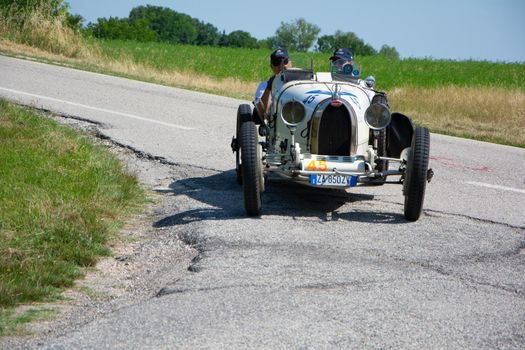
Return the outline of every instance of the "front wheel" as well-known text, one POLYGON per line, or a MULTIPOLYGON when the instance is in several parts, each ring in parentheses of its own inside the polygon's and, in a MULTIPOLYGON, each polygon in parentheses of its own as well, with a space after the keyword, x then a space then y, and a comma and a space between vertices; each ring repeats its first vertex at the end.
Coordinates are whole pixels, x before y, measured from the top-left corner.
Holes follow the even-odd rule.
POLYGON ((256 125, 253 121, 243 122, 241 126, 241 145, 240 149, 241 157, 242 179, 244 197, 245 209, 248 216, 256 216, 260 215, 261 209, 261 193, 264 187, 264 183, 261 159, 260 148, 258 141, 258 137, 256 125))
POLYGON ((412 221, 416 221, 420 216, 424 200, 427 178, 429 158, 430 137, 428 129, 420 127, 415 129, 408 158, 403 186, 404 202, 404 215, 407 220, 412 221))

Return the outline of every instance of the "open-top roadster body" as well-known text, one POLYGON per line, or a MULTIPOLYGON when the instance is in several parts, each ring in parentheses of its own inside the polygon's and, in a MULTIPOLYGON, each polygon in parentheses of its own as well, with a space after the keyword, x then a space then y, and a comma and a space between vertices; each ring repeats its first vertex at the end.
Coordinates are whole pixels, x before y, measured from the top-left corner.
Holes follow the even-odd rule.
POLYGON ((246 103, 238 107, 236 135, 232 141, 232 149, 235 153, 237 181, 243 185, 245 208, 249 216, 260 215, 262 205, 261 198, 268 172, 272 172, 305 185, 324 188, 341 188, 368 185, 381 185, 388 182, 403 184, 405 218, 410 221, 416 221, 421 214, 426 184, 432 178, 432 171, 428 169, 429 149, 429 133, 426 128, 414 127, 409 117, 399 113, 391 113, 386 94, 375 90, 373 79, 360 80, 358 69, 340 59, 331 65, 331 72, 315 73, 310 69, 283 69, 275 78, 272 85, 271 109, 268 115, 262 117, 246 103), (387 181, 388 176, 398 176, 397 181, 387 181))

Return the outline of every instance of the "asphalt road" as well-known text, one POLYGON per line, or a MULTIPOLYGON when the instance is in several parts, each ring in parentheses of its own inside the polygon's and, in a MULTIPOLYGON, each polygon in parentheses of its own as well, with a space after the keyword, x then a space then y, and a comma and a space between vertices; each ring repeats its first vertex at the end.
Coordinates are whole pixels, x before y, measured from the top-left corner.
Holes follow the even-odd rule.
POLYGON ((416 223, 408 223, 403 220, 401 187, 397 185, 324 192, 271 180, 263 197, 263 215, 256 219, 244 217, 241 188, 234 181, 234 162, 229 143, 234 132, 236 108, 242 101, 10 58, 0 57, 0 97, 20 103, 99 123, 100 132, 116 142, 153 156, 165 158, 181 171, 164 188, 178 200, 172 212, 156 222, 155 227, 175 227, 202 252, 184 277, 167 285, 158 296, 115 311, 76 329, 65 336, 49 339, 35 347, 42 348, 302 348, 466 348, 475 349, 504 348, 523 349, 525 344, 525 150, 517 148, 431 134, 431 165, 436 175, 427 189, 423 216, 416 223))

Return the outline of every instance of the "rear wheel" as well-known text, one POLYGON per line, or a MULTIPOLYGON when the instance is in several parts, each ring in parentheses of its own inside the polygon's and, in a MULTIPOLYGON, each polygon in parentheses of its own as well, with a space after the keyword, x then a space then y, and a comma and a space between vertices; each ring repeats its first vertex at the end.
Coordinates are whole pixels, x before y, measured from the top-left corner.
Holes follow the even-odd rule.
POLYGON ((261 193, 264 187, 264 183, 261 159, 261 151, 258 139, 257 129, 254 122, 250 121, 241 124, 241 141, 240 145, 242 177, 244 197, 245 209, 248 216, 256 216, 260 215, 261 207, 261 193))
POLYGON ((412 140, 410 152, 408 157, 403 189, 404 197, 404 215, 407 220, 412 221, 416 221, 420 216, 424 200, 427 178, 429 158, 430 137, 428 129, 419 127, 415 129, 412 140))
POLYGON ((236 180, 238 184, 242 184, 242 174, 241 159, 239 149, 241 146, 241 126, 244 122, 252 120, 252 114, 251 107, 247 104, 241 104, 238 108, 237 117, 236 130, 236 134, 237 150, 235 151, 236 163, 236 180))

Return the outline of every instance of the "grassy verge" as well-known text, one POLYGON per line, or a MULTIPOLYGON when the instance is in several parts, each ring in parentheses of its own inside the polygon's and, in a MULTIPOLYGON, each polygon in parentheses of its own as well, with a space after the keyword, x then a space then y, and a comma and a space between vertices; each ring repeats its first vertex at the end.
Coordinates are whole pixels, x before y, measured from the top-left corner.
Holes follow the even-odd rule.
POLYGON ((35 47, 39 47, 45 51, 70 57, 80 57, 84 58, 93 55, 93 48, 88 47, 85 41, 79 33, 70 28, 67 24, 66 13, 61 13, 55 14, 52 6, 47 2, 43 1, 38 4, 30 11, 24 9, 24 1, 12 1, 11 6, 4 4, 0 9, 0 37, 4 37, 8 40, 35 47))
MULTIPOLYGON (((63 288, 71 286, 76 278, 83 274, 83 268, 93 265, 98 257, 111 253, 105 244, 117 231, 125 215, 139 208, 144 199, 144 195, 135 178, 125 174, 118 160, 102 146, 92 144, 87 137, 25 109, 0 101, 0 216, 0 334, 6 331, 5 325, 12 308, 20 304, 45 300, 56 297, 63 288)), ((11 321, 22 322, 25 316, 17 316, 11 321)))
POLYGON ((416 123, 427 127, 433 132, 443 134, 520 147, 525 147, 525 91, 488 87, 469 87, 443 86, 434 88, 400 87, 392 89, 389 93, 389 97, 393 110, 401 111, 407 115, 413 117, 416 123))

